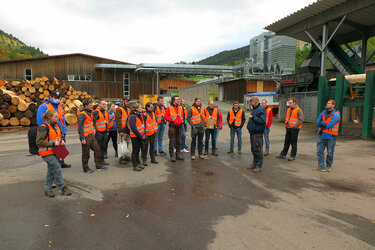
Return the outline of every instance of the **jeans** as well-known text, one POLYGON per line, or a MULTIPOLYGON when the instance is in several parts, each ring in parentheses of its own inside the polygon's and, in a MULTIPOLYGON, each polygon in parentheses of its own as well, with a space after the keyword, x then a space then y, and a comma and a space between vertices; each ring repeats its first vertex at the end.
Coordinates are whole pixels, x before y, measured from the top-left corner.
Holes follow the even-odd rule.
POLYGON ((291 128, 286 128, 286 131, 284 143, 284 147, 281 153, 279 154, 282 156, 286 156, 288 152, 290 146, 290 144, 292 148, 291 153, 291 157, 296 157, 297 151, 297 143, 298 139, 299 129, 291 128))
POLYGON ((258 167, 262 167, 263 162, 263 158, 262 143, 263 134, 253 134, 251 133, 250 135, 251 151, 253 155, 253 164, 258 167))
POLYGON ((334 151, 336 143, 336 139, 321 139, 321 137, 318 137, 317 144, 317 150, 318 166, 321 168, 325 169, 327 167, 325 166, 332 167, 334 156, 334 151), (325 161, 325 148, 327 148, 327 152, 326 163, 325 161))
POLYGON ((209 147, 209 141, 211 135, 212 148, 212 151, 216 150, 216 143, 217 135, 216 137, 217 131, 219 129, 215 128, 213 129, 206 129, 205 134, 205 151, 208 151, 209 147))
POLYGON ((107 143, 108 137, 107 132, 97 132, 95 135, 95 137, 99 145, 102 159, 103 162, 104 160, 105 154, 107 151, 107 143))
POLYGON ((163 122, 159 122, 161 123, 158 123, 158 131, 156 135, 154 147, 154 151, 157 152, 161 152, 164 150, 162 149, 163 137, 165 128, 165 124, 163 122))
POLYGON ((198 153, 199 155, 203 155, 203 139, 205 131, 204 127, 200 127, 196 128, 192 128, 191 135, 192 139, 191 146, 191 155, 194 156, 195 154, 196 145, 198 144, 198 153), (197 143, 197 137, 198 139, 198 141, 197 143))
POLYGON ((147 152, 149 148, 149 152, 151 160, 151 161, 155 161, 155 155, 154 148, 155 138, 156 134, 154 134, 150 136, 147 136, 147 138, 143 143, 144 149, 142 151, 142 156, 143 162, 146 162, 147 160, 147 152))
POLYGON ((239 129, 230 128, 230 149, 233 150, 234 146, 234 142, 235 134, 237 134, 238 142, 238 150, 241 150, 242 146, 242 129, 238 128, 239 129))
POLYGON ((45 191, 51 191, 52 189, 52 183, 54 180, 61 190, 65 187, 65 183, 63 178, 62 175, 61 166, 59 161, 55 154, 51 155, 43 156, 42 159, 47 163, 48 167, 47 173, 45 181, 45 191))
MULTIPOLYGON (((265 128, 264 133, 265 149, 267 151, 269 151, 269 138, 270 128, 265 128)), ((262 138, 262 148, 263 146, 263 136, 262 138)))

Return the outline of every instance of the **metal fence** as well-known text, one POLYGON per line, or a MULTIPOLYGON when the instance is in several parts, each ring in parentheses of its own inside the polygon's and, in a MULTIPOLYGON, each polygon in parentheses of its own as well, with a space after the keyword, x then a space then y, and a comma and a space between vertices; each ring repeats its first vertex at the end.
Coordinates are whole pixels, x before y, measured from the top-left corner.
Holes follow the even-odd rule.
POLYGON ((279 98, 279 116, 280 120, 285 121, 286 111, 288 107, 287 108, 287 103, 288 99, 294 97, 297 101, 297 105, 302 108, 304 116, 304 121, 307 122, 316 122, 317 116, 317 107, 318 95, 318 91, 313 91, 311 92, 293 92, 288 95, 280 95, 279 98))

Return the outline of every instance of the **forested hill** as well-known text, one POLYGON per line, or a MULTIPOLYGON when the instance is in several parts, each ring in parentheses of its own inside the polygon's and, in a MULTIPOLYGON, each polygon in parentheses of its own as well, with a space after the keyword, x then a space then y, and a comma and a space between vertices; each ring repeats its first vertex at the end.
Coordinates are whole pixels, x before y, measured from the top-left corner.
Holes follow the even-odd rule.
POLYGON ((223 51, 200 61, 196 62, 197 64, 208 65, 229 65, 229 66, 243 63, 245 59, 249 57, 249 47, 247 44, 246 46, 239 48, 236 49, 223 51))

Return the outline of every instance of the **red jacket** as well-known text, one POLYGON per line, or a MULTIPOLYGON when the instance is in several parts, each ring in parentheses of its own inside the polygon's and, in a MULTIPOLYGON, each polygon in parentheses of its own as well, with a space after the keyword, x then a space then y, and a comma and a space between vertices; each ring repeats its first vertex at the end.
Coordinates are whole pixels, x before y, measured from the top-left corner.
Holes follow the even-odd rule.
MULTIPOLYGON (((270 128, 272 124, 273 118, 273 113, 272 108, 269 114, 269 117, 268 124, 267 128, 270 128)), ((266 109, 269 107, 267 106, 265 109, 266 109)))
MULTIPOLYGON (((181 119, 178 115, 175 121, 173 122, 171 118, 170 119, 170 115, 169 108, 167 108, 165 113, 164 115, 164 119, 175 125, 179 125, 183 124, 183 119, 181 119)), ((178 109, 179 105, 174 105, 174 107, 176 111, 176 113, 178 113, 178 109)))

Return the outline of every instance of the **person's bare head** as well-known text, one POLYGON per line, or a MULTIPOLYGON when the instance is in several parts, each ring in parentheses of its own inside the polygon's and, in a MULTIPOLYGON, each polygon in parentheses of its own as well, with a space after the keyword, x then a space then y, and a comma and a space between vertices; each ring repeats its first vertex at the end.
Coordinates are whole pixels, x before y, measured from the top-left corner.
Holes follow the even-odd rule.
POLYGON ((153 110, 153 104, 150 102, 146 103, 146 106, 145 107, 147 111, 152 112, 153 110))
POLYGON ((294 98, 289 98, 288 101, 289 107, 294 108, 296 105, 296 99, 294 98))
POLYGON ((100 100, 99 103, 99 105, 98 105, 101 110, 104 110, 106 107, 106 101, 102 100, 100 100))
POLYGON ((164 98, 161 96, 160 95, 157 99, 158 103, 160 106, 164 105, 164 98))
POLYGON ((266 99, 262 99, 261 104, 264 108, 267 108, 268 104, 266 99))
POLYGON ((181 104, 183 107, 186 103, 186 100, 184 99, 181 100, 181 104))
POLYGON ((212 109, 215 107, 214 100, 213 102, 212 100, 208 102, 208 106, 212 109))
POLYGON ((128 97, 124 97, 122 101, 123 105, 127 107, 128 106, 129 106, 130 101, 128 97))
POLYGON ((109 103, 108 106, 108 110, 112 112, 113 111, 115 110, 115 104, 113 103, 109 103))
POLYGON ((171 97, 171 104, 174 105, 180 105, 180 98, 176 95, 175 95, 171 97))
POLYGON ((234 101, 233 103, 233 107, 235 110, 239 109, 239 102, 238 101, 234 101))
POLYGON ((335 99, 331 99, 329 100, 328 101, 326 107, 328 111, 333 111, 331 110, 335 109, 337 102, 335 99))
POLYGON ((84 99, 83 102, 82 101, 84 107, 88 110, 93 110, 93 105, 92 100, 88 99, 84 99))
POLYGON ((42 117, 45 121, 49 121, 54 123, 57 124, 59 120, 59 116, 57 112, 54 110, 47 110, 47 112, 46 113, 42 115, 42 117))
POLYGON ((259 102, 259 98, 257 96, 253 96, 252 98, 251 96, 250 102, 253 107, 254 107, 258 106, 259 102))
POLYGON ((194 102, 196 106, 200 106, 201 104, 201 99, 199 98, 195 98, 195 102, 194 102))

